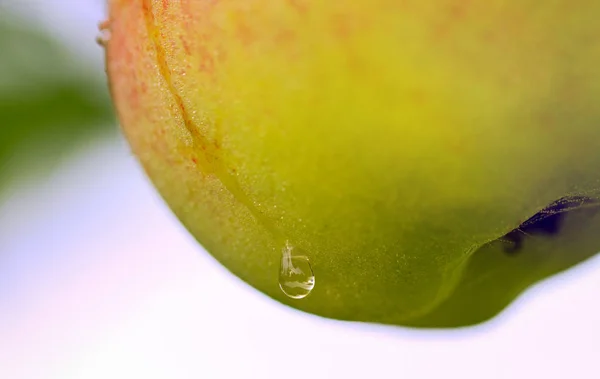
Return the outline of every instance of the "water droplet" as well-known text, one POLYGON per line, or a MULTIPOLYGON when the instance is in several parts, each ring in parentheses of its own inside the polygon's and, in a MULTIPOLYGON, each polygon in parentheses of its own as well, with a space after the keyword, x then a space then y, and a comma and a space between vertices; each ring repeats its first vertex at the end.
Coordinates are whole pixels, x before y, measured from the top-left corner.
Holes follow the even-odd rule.
POLYGON ((315 285, 315 277, 309 260, 307 256, 300 254, 287 242, 285 246, 282 250, 281 262, 279 276, 279 285, 282 291, 289 297, 295 299, 301 299, 309 295, 315 285))
POLYGON ((102 47, 106 47, 106 46, 110 40, 111 35, 110 26, 110 20, 106 20, 98 24, 98 28, 100 33, 96 38, 96 43, 102 47))

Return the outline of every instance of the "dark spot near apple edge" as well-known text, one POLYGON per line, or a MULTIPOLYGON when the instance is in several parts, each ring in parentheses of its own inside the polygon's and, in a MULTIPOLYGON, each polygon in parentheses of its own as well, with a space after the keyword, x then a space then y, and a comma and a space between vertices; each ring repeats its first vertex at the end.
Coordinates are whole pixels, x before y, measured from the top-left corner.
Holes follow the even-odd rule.
POLYGON ((516 228, 497 240, 503 244, 504 253, 511 255, 515 255, 521 251, 528 238, 532 236, 545 236, 551 238, 560 234, 564 221, 568 214, 576 212, 579 213, 583 212, 587 215, 591 216, 600 210, 600 199, 596 199, 583 196, 573 196, 559 199, 534 215, 522 223, 516 228))

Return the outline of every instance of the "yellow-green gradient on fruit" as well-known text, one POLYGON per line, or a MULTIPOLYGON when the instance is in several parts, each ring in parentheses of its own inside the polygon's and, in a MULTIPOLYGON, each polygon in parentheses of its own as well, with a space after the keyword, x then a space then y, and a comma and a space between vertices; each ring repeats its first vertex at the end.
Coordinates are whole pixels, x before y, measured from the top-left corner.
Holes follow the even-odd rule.
POLYGON ((302 310, 333 318, 425 326, 453 326, 483 321, 498 312, 527 286, 600 250, 600 221, 596 216, 585 218, 584 226, 564 229, 579 233, 577 238, 566 232, 558 238, 532 238, 519 254, 512 256, 480 248, 518 227, 522 222, 558 199, 576 195, 598 198, 600 189, 600 2, 577 0, 532 1, 272 0, 110 0, 111 39, 107 44, 107 69, 114 99, 125 134, 152 181, 183 223, 208 251, 232 272, 267 295, 302 310), (288 299, 278 288, 280 254, 288 243, 308 255, 318 283, 308 298, 299 301, 288 299), (473 304, 452 305, 469 277, 483 276, 466 290, 473 304), (482 301, 483 309, 475 304, 489 293, 499 301, 482 301), (546 243, 548 255, 533 253, 546 243))

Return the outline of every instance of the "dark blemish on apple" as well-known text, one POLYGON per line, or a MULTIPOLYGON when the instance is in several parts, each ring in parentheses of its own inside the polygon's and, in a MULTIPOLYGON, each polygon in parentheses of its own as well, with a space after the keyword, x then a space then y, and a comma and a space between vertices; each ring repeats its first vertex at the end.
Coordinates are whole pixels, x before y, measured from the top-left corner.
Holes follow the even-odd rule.
POLYGON ((551 204, 521 224, 516 228, 499 239, 503 244, 503 248, 504 252, 510 255, 514 255, 520 252, 523 248, 528 238, 534 236, 544 236, 552 238, 560 234, 565 219, 568 214, 572 212, 585 212, 593 215, 600 210, 600 199, 596 199, 583 196, 575 196, 563 198, 551 204))

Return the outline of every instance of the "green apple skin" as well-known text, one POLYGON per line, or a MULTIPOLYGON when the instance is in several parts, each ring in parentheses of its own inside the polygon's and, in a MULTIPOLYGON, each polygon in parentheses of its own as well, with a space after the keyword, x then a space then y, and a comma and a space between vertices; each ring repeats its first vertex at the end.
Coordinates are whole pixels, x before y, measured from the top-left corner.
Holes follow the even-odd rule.
POLYGON ((213 256, 239 278, 278 301, 304 311, 331 318, 423 327, 451 327, 475 324, 494 316, 530 285, 590 257, 600 249, 600 217, 593 212, 567 215, 557 236, 531 236, 518 254, 508 254, 494 242, 555 201, 571 196, 600 197, 600 2, 580 0, 524 1, 474 0, 365 0, 343 1, 299 0, 109 0, 110 41, 106 42, 109 83, 124 133, 155 186, 185 226, 213 256), (316 276, 316 288, 303 300, 288 299, 278 288, 280 254, 286 243, 309 257, 316 276))

